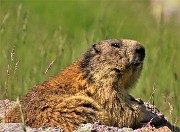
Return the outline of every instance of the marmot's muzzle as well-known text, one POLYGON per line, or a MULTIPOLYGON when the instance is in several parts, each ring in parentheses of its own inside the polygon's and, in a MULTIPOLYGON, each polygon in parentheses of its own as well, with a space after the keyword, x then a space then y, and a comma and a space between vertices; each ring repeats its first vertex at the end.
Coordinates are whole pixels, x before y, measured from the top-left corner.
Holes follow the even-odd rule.
POLYGON ((145 49, 142 45, 138 44, 135 48, 135 51, 136 57, 139 61, 143 61, 145 56, 145 49))

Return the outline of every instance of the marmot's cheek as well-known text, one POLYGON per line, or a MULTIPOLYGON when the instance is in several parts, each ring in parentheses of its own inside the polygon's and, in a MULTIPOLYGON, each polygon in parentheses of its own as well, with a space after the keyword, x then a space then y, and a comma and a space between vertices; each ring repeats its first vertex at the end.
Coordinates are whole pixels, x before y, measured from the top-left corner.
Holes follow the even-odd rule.
POLYGON ((134 54, 130 54, 128 57, 128 60, 130 64, 132 64, 134 60, 135 55, 134 54))
POLYGON ((128 69, 131 64, 129 61, 129 58, 123 58, 121 63, 123 68, 124 68, 126 71, 127 67, 128 69))

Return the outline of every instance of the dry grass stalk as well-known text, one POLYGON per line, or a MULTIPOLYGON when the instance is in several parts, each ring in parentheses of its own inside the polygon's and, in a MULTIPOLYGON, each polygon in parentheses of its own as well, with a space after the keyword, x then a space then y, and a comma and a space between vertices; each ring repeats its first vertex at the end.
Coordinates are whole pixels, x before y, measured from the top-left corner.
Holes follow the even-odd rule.
POLYGON ((8 63, 7 70, 7 74, 9 77, 10 73, 10 69, 11 65, 9 64, 8 63))
MULTIPOLYGON (((10 71, 11 71, 11 65, 9 64, 7 65, 7 79, 5 83, 5 98, 7 98, 7 95, 8 95, 9 84, 10 84, 10 71)), ((3 102, 4 103, 5 109, 7 109, 7 106, 5 102, 3 102)), ((12 62, 12 52, 11 52, 11 62, 12 62)), ((6 110, 5 110, 5 113, 4 114, 6 116, 6 110)), ((13 51, 13 50, 12 50, 13 51)), ((14 56, 14 55, 13 55, 14 56)))
POLYGON ((7 79, 5 83, 5 98, 7 98, 7 95, 10 81, 10 71, 11 67, 10 69, 11 65, 9 64, 8 63, 7 70, 7 79))
POLYGON ((18 68, 18 65, 20 61, 17 61, 15 65, 14 74, 15 75, 18 68))
POLYGON ((172 118, 173 112, 174 108, 173 110, 173 104, 172 106, 170 102, 168 102, 169 108, 170 108, 169 111, 172 118))
POLYGON ((10 83, 10 82, 11 68, 12 64, 14 61, 15 49, 13 48, 11 52, 11 60, 9 64, 7 66, 7 79, 5 83, 5 98, 7 98, 7 95, 10 83))
POLYGON ((55 60, 55 58, 49 65, 44 74, 46 74, 51 68, 55 60))
POLYGON ((150 97, 147 102, 150 103, 150 100, 152 100, 152 105, 155 106, 154 98, 156 89, 155 84, 154 82, 153 88, 153 92, 152 92, 150 97))
POLYGON ((23 18, 22 32, 22 42, 25 43, 27 35, 27 27, 28 17, 28 13, 26 11, 23 18))
POLYGON ((162 97, 165 103, 166 101, 167 103, 167 97, 163 94, 162 93, 162 97))
POLYGON ((26 128, 24 116, 21 104, 20 103, 19 98, 17 98, 17 102, 20 110, 21 115, 22 127, 23 131, 26 132, 26 128))
POLYGON ((23 4, 19 4, 17 11, 17 21, 19 21, 21 15, 22 5, 23 4))
POLYGON ((180 117, 177 117, 175 121, 174 126, 179 126, 177 125, 180 121, 180 117))
POLYGON ((173 113, 174 109, 172 104, 169 102, 168 103, 169 107, 169 111, 171 119, 171 123, 173 123, 173 113))
POLYGON ((9 17, 9 16, 8 12, 4 17, 0 26, 0 32, 2 33, 4 30, 4 25, 9 17))
MULTIPOLYGON (((169 99, 170 100, 168 96, 164 95, 163 94, 164 103, 165 101, 167 105, 168 102, 169 110, 170 118, 172 125, 174 121, 174 126, 176 126, 176 124, 180 121, 180 117, 178 117, 174 119, 173 113, 174 111, 174 106, 170 103, 169 99)), ((170 98, 173 99, 173 98, 174 97, 170 98)))
POLYGON ((14 59, 14 55, 15 51, 13 47, 11 54, 11 63, 13 63, 14 59))
POLYGON ((4 25, 6 22, 9 16, 8 12, 4 17, 2 21, 1 25, 4 25))

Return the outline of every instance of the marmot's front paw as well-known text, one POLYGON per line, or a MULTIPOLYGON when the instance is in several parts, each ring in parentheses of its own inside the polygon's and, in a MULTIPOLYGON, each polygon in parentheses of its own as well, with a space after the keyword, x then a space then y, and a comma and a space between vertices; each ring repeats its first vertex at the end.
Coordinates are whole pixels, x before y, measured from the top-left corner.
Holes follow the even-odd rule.
POLYGON ((148 123, 154 126, 160 126, 167 123, 168 122, 165 118, 164 116, 155 106, 148 103, 144 103, 144 105, 143 103, 141 107, 141 111, 144 115, 143 116, 142 122, 141 120, 141 125, 143 126, 148 124, 148 123))

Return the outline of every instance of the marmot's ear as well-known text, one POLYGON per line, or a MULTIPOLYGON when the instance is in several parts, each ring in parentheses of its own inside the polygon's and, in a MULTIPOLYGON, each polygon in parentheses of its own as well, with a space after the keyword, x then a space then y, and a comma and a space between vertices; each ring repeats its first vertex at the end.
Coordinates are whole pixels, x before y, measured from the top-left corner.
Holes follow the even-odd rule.
POLYGON ((98 44, 93 44, 93 46, 92 46, 95 52, 97 53, 101 53, 100 48, 98 44))

